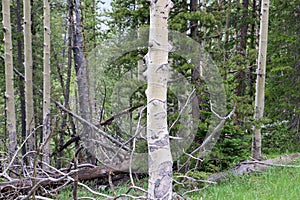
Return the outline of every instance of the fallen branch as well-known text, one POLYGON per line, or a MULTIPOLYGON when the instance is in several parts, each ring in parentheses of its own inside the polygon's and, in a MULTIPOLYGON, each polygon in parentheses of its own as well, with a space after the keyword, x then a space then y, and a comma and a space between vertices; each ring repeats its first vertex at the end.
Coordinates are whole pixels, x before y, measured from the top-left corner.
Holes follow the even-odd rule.
POLYGON ((220 172, 216 174, 211 175, 208 179, 209 181, 218 182, 223 182, 233 175, 234 176, 238 176, 255 172, 260 172, 264 171, 268 168, 273 167, 300 167, 300 166, 291 165, 287 165, 293 162, 298 159, 299 159, 300 155, 299 153, 295 153, 297 154, 294 154, 282 156, 278 158, 270 159, 263 161, 244 161, 238 164, 230 170, 226 172, 220 172))
MULTIPOLYGON (((119 145, 117 146, 122 146, 124 150, 130 151, 130 148, 126 146, 125 146, 119 141, 107 133, 97 127, 97 126, 90 122, 84 119, 80 116, 68 109, 59 102, 51 98, 51 101, 53 101, 57 107, 66 112, 71 116, 82 123, 88 126, 97 132, 104 137, 108 139, 115 144, 119 145)), ((14 72, 19 76, 24 79, 25 79, 24 75, 15 68, 14 67, 14 72)), ((38 89, 38 92, 43 93, 35 84, 34 87, 38 89)))

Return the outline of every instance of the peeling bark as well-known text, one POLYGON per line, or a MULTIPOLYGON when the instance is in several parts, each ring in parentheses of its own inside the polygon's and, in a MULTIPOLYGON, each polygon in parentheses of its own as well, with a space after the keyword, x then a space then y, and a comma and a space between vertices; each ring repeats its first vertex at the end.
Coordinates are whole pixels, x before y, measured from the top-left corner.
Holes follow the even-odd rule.
MULTIPOLYGON (((32 23, 31 18, 31 8, 30 1, 28 0, 24 0, 23 2, 24 24, 24 53, 25 81, 25 91, 26 113, 26 131, 28 136, 33 130, 35 126, 34 114, 33 97, 33 87, 32 72, 33 68, 32 53, 32 40, 31 27, 32 23)), ((33 151, 36 149, 35 146, 35 137, 33 133, 32 136, 28 139, 27 146, 27 151, 33 151)))
POLYGON ((146 92, 148 106, 147 109, 147 132, 149 173, 148 195, 148 199, 164 199, 168 200, 172 199, 172 166, 173 162, 170 147, 169 136, 167 124, 167 85, 169 73, 168 53, 170 49, 170 46, 168 42, 168 18, 170 9, 173 7, 173 3, 169 0, 152 0, 150 7, 150 29, 148 54, 146 54, 145 59, 147 66, 147 78, 148 86, 146 92))
POLYGON ((43 138, 44 148, 43 161, 47 163, 48 164, 50 164, 50 144, 49 140, 47 143, 48 138, 50 135, 51 130, 50 129, 50 92, 51 88, 50 75, 51 68, 50 70, 50 7, 49 0, 44 0, 44 60, 44 72, 43 93, 43 138))
POLYGON ((260 159, 261 157, 261 126, 259 120, 263 117, 264 109, 264 96, 265 98, 264 91, 265 87, 266 65, 267 46, 268 26, 269 4, 269 0, 263 0, 261 6, 261 11, 260 34, 259 44, 258 63, 257 74, 256 87, 255 104, 254 117, 256 121, 257 119, 257 123, 254 127, 253 139, 252 146, 252 157, 255 159, 260 159))
POLYGON ((3 27, 4 35, 4 49, 5 53, 4 57, 5 61, 5 79, 6 87, 5 96, 6 100, 7 126, 7 134, 9 143, 8 148, 9 157, 12 158, 14 153, 17 149, 17 141, 16 126, 15 105, 14 100, 15 102, 14 93, 14 85, 13 66, 12 43, 11 27, 10 16, 10 1, 8 0, 2 0, 3 27))

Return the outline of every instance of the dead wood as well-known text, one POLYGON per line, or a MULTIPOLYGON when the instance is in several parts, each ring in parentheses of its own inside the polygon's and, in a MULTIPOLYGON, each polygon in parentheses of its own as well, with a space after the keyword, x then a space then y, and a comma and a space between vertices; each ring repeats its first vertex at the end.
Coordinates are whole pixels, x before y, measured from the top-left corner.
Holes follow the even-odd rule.
MULTIPOLYGON (((45 175, 46 171, 43 171, 43 174, 38 174, 36 178, 32 177, 28 177, 19 179, 14 179, 10 181, 0 182, 0 200, 9 199, 15 199, 16 195, 27 195, 37 191, 37 194, 43 195, 47 195, 47 193, 43 193, 43 191, 49 191, 62 186, 63 184, 68 185, 70 182, 70 178, 74 180, 83 181, 98 179, 102 179, 108 181, 109 174, 111 177, 111 185, 115 180, 119 181, 121 176, 126 174, 126 167, 124 166, 129 166, 127 162, 124 162, 113 169, 105 166, 94 166, 90 164, 82 165, 78 166, 78 170, 70 170, 67 168, 59 170, 63 173, 55 172, 57 171, 52 171, 46 174, 45 175), (84 165, 84 168, 80 167, 84 165), (120 170, 115 170, 118 168, 120 170)), ((125 180, 128 180, 127 176, 125 180)))
MULTIPOLYGON (((226 172, 220 172, 209 176, 208 180, 210 181, 217 182, 224 182, 233 176, 240 176, 246 174, 258 172, 262 172, 269 168, 273 166, 280 167, 291 167, 289 164, 295 161, 300 157, 300 153, 295 153, 297 154, 293 154, 282 156, 278 158, 270 159, 262 161, 252 160, 248 160, 241 162, 233 167, 232 169, 226 172)), ((294 166, 292 167, 297 167, 298 166, 294 166)))

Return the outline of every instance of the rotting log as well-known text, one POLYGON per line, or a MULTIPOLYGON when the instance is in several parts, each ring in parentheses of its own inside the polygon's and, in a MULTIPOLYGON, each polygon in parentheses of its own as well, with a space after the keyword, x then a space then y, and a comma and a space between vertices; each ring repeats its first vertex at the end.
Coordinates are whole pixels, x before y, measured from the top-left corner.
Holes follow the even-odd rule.
POLYGON ((233 176, 239 176, 252 173, 258 172, 262 172, 271 167, 292 167, 287 164, 294 163, 298 158, 299 160, 300 154, 298 153, 295 154, 285 155, 278 158, 270 159, 262 161, 252 160, 248 160, 241 162, 233 167, 232 169, 226 172, 221 172, 214 174, 210 175, 208 178, 209 181, 216 182, 224 182, 233 176))

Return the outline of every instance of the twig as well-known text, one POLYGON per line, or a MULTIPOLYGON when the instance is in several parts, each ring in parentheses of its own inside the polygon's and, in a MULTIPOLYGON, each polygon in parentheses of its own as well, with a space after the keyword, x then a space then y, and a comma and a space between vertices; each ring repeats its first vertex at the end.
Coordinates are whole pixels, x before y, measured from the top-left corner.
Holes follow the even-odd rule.
POLYGON ((189 157, 194 158, 192 159, 199 160, 201 162, 203 162, 203 159, 202 159, 195 157, 191 154, 186 153, 183 149, 183 153, 189 157))
POLYGON ((195 92, 195 90, 196 92, 195 87, 188 97, 188 99, 187 99, 185 104, 181 110, 180 111, 176 119, 172 124, 169 129, 169 133, 171 130, 177 122, 179 119, 181 115, 187 106, 190 101, 190 100, 192 96, 195 92))
POLYGON ((270 166, 279 167, 295 168, 300 168, 300 166, 298 165, 287 165, 272 163, 268 163, 261 161, 246 161, 244 162, 239 163, 242 164, 246 164, 244 165, 251 164, 258 164, 270 166))
POLYGON ((112 181, 112 177, 113 173, 112 170, 109 170, 108 175, 108 180, 111 191, 115 197, 116 196, 115 189, 114 191, 114 186, 112 181))
POLYGON ((206 189, 211 185, 209 184, 208 184, 203 187, 204 188, 190 190, 183 193, 183 196, 190 193, 202 191, 202 190, 206 189))
MULTIPOLYGON (((101 196, 109 199, 110 199, 114 198, 108 195, 97 192, 91 189, 91 188, 84 184, 80 182, 78 182, 78 186, 79 185, 83 187, 89 191, 91 193, 95 195, 101 196)), ((74 181, 74 178, 73 178, 68 175, 69 173, 67 174, 57 169, 52 166, 47 164, 48 163, 45 163, 47 166, 60 174, 67 177, 70 181, 74 181)))
POLYGON ((183 178, 196 182, 200 182, 212 184, 217 184, 217 183, 212 181, 206 180, 195 179, 195 178, 189 176, 183 175, 180 175, 175 177, 182 178, 183 178))
POLYGON ((139 133, 140 127, 140 123, 142 118, 142 114, 145 109, 147 108, 148 104, 142 108, 139 113, 139 118, 135 134, 134 133, 133 144, 132 151, 130 155, 129 168, 129 174, 132 186, 134 187, 135 185, 134 180, 132 174, 132 166, 133 156, 135 151, 136 145, 136 137, 139 133))
MULTIPOLYGON (((120 142, 113 137, 97 127, 97 126, 90 122, 89 122, 81 117, 70 110, 68 109, 59 102, 51 98, 51 102, 52 100, 56 105, 57 106, 62 110, 68 113, 68 114, 76 119, 82 123, 90 127, 101 135, 105 137, 114 143, 120 146, 123 146, 123 148, 128 151, 131 149, 125 146, 120 142)), ((24 79, 25 79, 24 75, 15 68, 14 67, 14 72, 18 74, 18 75, 24 79)), ((38 92, 43 93, 42 90, 40 90, 38 86, 34 85, 34 87, 38 89, 38 92)))
POLYGON ((25 139, 21 145, 20 145, 16 151, 7 167, 4 169, 2 173, 0 173, 0 176, 2 176, 6 178, 10 181, 13 180, 7 175, 7 171, 11 166, 16 158, 18 154, 18 153, 27 141, 31 136, 38 128, 42 127, 42 125, 39 126, 35 128, 34 129, 25 139))
POLYGON ((123 115, 131 112, 138 108, 139 108, 143 106, 142 104, 138 104, 138 105, 131 107, 120 112, 112 116, 103 122, 100 123, 101 126, 109 125, 113 122, 112 121, 122 116, 123 115))
POLYGON ((73 160, 74 164, 74 170, 76 170, 74 179, 73 196, 74 200, 78 200, 78 196, 77 192, 78 186, 78 170, 77 172, 78 167, 77 169, 78 161, 77 156, 81 149, 82 148, 80 148, 76 150, 73 160))
MULTIPOLYGON (((53 199, 41 196, 36 195, 35 197, 36 199, 47 200, 55 200, 53 199)), ((19 198, 23 198, 22 199, 26 197, 25 195, 20 195, 19 198)))
POLYGON ((125 150, 130 151, 130 148, 129 148, 125 146, 120 142, 110 135, 100 129, 95 125, 93 123, 89 122, 73 112, 64 107, 63 105, 56 101, 55 100, 55 104, 61 109, 66 112, 71 116, 83 123, 87 125, 93 129, 94 130, 95 130, 103 136, 105 137, 114 143, 120 146, 125 149, 125 150))
MULTIPOLYGON (((192 156, 191 155, 199 151, 200 154, 201 149, 203 149, 213 138, 219 131, 225 123, 227 119, 228 119, 233 115, 236 108, 235 106, 233 109, 227 116, 223 117, 219 116, 218 114, 213 111, 212 107, 211 106, 211 111, 220 119, 221 119, 220 123, 216 126, 210 135, 205 139, 201 145, 189 154, 190 155, 189 157, 183 166, 185 166, 190 160, 190 159, 194 157, 192 156)), ((198 155, 198 159, 200 159, 199 157, 198 155)), ((182 167, 179 169, 180 170, 182 167)))
POLYGON ((235 105, 233 109, 227 116, 223 117, 216 113, 213 109, 213 105, 211 101, 210 102, 210 108, 212 113, 220 119, 222 120, 226 120, 230 118, 232 118, 230 117, 234 114, 236 107, 235 105))
POLYGON ((143 196, 135 196, 126 194, 122 194, 114 198, 112 199, 114 200, 116 200, 120 198, 124 199, 121 197, 127 197, 131 199, 138 199, 139 200, 146 199, 144 200, 149 199, 147 197, 143 196))
POLYGON ((149 192, 144 189, 140 187, 135 186, 131 186, 126 193, 127 195, 130 191, 130 190, 134 189, 135 191, 136 189, 141 191, 146 194, 149 194, 147 193, 149 192))

